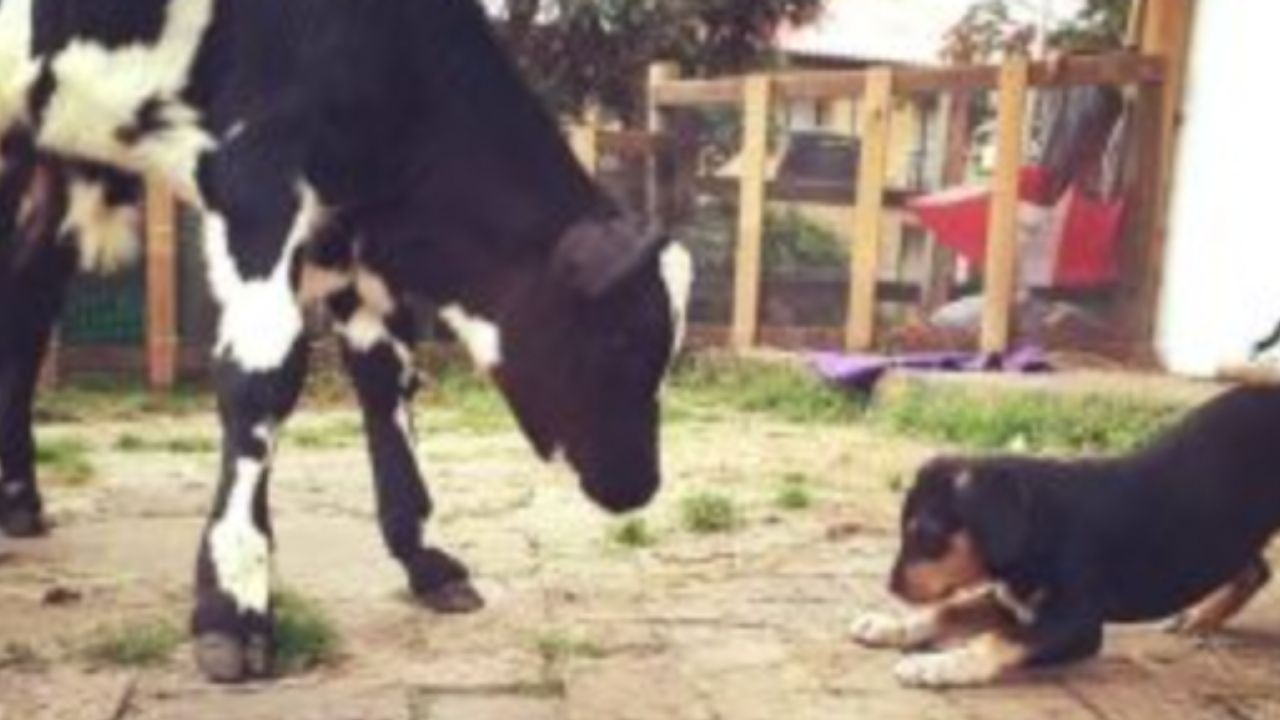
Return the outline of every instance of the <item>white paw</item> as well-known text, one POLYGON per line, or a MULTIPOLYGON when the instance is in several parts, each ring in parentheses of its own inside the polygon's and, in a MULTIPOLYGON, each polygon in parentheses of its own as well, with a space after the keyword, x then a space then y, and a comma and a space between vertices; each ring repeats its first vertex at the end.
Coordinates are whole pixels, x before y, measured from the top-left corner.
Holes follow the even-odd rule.
POLYGON ((907 624, 904 620, 886 613, 868 612, 860 615, 852 621, 849 630, 853 639, 863 645, 875 648, 902 648, 908 644, 909 636, 907 624))
POLYGON ((953 651, 909 655, 897 663, 894 673, 899 682, 908 687, 937 688, 972 686, 989 683, 997 678, 1001 669, 984 654, 961 648, 953 651))

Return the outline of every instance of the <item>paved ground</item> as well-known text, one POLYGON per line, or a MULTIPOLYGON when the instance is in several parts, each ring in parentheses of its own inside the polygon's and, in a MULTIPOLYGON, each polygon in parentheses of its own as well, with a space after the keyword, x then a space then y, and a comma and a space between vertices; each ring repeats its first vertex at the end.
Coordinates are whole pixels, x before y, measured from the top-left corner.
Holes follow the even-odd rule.
POLYGON ((48 540, 10 544, 0 564, 0 720, 197 720, 222 717, 240 720, 723 720, 1105 718, 1280 718, 1280 593, 1269 592, 1241 618, 1232 634, 1206 646, 1143 627, 1112 632, 1104 658, 1066 672, 1025 676, 997 689, 941 693, 898 689, 889 674, 895 655, 860 649, 846 640, 843 627, 859 608, 889 606, 882 580, 893 549, 894 484, 932 449, 857 426, 807 426, 745 416, 686 417, 668 429, 668 486, 646 520, 657 536, 655 546, 639 550, 617 547, 605 538, 614 523, 589 507, 563 472, 539 466, 509 427, 431 431, 422 447, 441 510, 430 534, 470 562, 491 605, 473 617, 441 618, 411 604, 400 575, 378 544, 363 454, 346 413, 305 416, 297 426, 327 440, 284 447, 273 489, 282 579, 329 611, 344 638, 343 658, 334 666, 272 683, 240 688, 211 688, 196 677, 184 646, 167 665, 142 671, 92 665, 80 650, 100 625, 132 617, 186 617, 190 567, 216 461, 209 452, 125 452, 114 448, 123 434, 147 438, 213 436, 211 417, 51 426, 46 437, 81 437, 96 447, 97 480, 84 487, 54 487, 50 501, 60 526, 48 540), (681 499, 703 489, 731 496, 746 518, 736 532, 699 537, 681 527, 681 499), (806 478, 816 504, 805 510, 780 510, 773 500, 786 475, 806 478), (82 594, 79 602, 50 606, 46 594, 59 586, 82 594))

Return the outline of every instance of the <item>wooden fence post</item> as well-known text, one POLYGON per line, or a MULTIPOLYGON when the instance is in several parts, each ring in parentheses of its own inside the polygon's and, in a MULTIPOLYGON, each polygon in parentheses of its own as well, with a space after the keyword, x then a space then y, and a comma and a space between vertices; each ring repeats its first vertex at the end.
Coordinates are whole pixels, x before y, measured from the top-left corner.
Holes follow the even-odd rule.
POLYGON ((1018 281, 1018 211, 1029 71, 1028 59, 1022 56, 1014 56, 1005 61, 1000 70, 998 102, 997 168, 993 180, 984 280, 984 307, 980 349, 988 354, 1008 350, 1018 281))
POLYGON ((875 342, 878 302, 879 261, 881 241, 884 233, 884 194, 887 178, 893 91, 893 72, 886 67, 869 71, 862 107, 860 158, 856 185, 850 275, 850 290, 846 329, 846 347, 855 350, 868 350, 875 342))
POLYGON ((732 344, 735 349, 746 349, 754 345, 758 334, 762 275, 762 260, 767 199, 769 126, 772 103, 772 80, 767 74, 750 76, 745 83, 743 109, 743 145, 740 158, 738 239, 736 251, 732 324, 732 344))
POLYGON ((176 205, 173 195, 158 181, 148 180, 145 205, 146 285, 147 314, 146 319, 147 371, 149 388, 162 392, 173 388, 177 377, 178 353, 177 312, 177 242, 176 205))
MULTIPOLYGON (((646 127, 647 133, 656 138, 666 131, 666 123, 663 109, 656 102, 654 88, 663 83, 679 79, 681 73, 680 66, 674 62, 658 62, 650 65, 647 79, 648 91, 648 109, 646 127)), ((645 193, 648 217, 653 221, 665 220, 665 205, 663 198, 661 163, 662 159, 659 147, 656 143, 648 156, 645 193)))

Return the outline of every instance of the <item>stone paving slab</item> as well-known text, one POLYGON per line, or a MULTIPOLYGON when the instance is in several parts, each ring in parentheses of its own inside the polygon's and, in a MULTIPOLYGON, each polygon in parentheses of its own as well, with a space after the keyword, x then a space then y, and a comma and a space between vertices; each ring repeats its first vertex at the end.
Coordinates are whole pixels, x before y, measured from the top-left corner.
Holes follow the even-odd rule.
MULTIPOLYGON (((1204 645, 1147 626, 1112 632, 1102 659, 1062 671, 1028 674, 991 689, 934 693, 900 688, 891 676, 896 654, 859 649, 844 637, 845 624, 860 609, 894 607, 884 587, 900 498, 890 481, 929 455, 931 447, 856 426, 832 427, 729 418, 678 428, 668 436, 669 485, 644 517, 656 538, 652 548, 622 549, 607 539, 616 522, 589 507, 565 472, 537 465, 515 435, 436 434, 424 449, 440 514, 429 535, 470 562, 489 603, 484 612, 464 617, 437 617, 417 606, 404 591, 402 575, 380 546, 361 446, 283 452, 274 485, 281 579, 330 614, 345 644, 339 664, 305 675, 243 688, 210 687, 197 677, 185 646, 160 668, 94 668, 76 650, 101 622, 159 615, 185 622, 192 560, 215 462, 210 456, 126 455, 110 450, 111 432, 146 432, 146 424, 54 430, 103 444, 100 483, 84 488, 52 488, 50 504, 60 524, 48 539, 7 544, 8 558, 0 562, 0 720, 550 720, 1017 720, 1024 718, 1280 720, 1280 597, 1265 591, 1228 635, 1204 645), (744 523, 733 533, 703 536, 687 531, 680 522, 682 499, 703 491, 722 493, 738 505, 744 523), (805 511, 782 511, 771 500, 783 476, 808 477, 815 504, 805 511), (84 599, 68 607, 49 607, 41 600, 51 587, 74 587, 84 599), (14 648, 36 652, 40 662, 17 663, 14 648)), ((192 419, 189 431, 210 432, 209 419, 192 419)))

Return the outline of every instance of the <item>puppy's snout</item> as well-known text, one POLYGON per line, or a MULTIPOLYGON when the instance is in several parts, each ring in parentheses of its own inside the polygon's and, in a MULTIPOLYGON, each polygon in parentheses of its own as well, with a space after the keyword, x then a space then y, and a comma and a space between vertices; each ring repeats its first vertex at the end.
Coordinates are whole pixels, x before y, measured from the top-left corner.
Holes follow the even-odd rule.
POLYGON ((903 563, 899 560, 895 562, 889 575, 888 584, 888 589, 890 593, 899 598, 906 599, 906 590, 904 576, 903 563))

